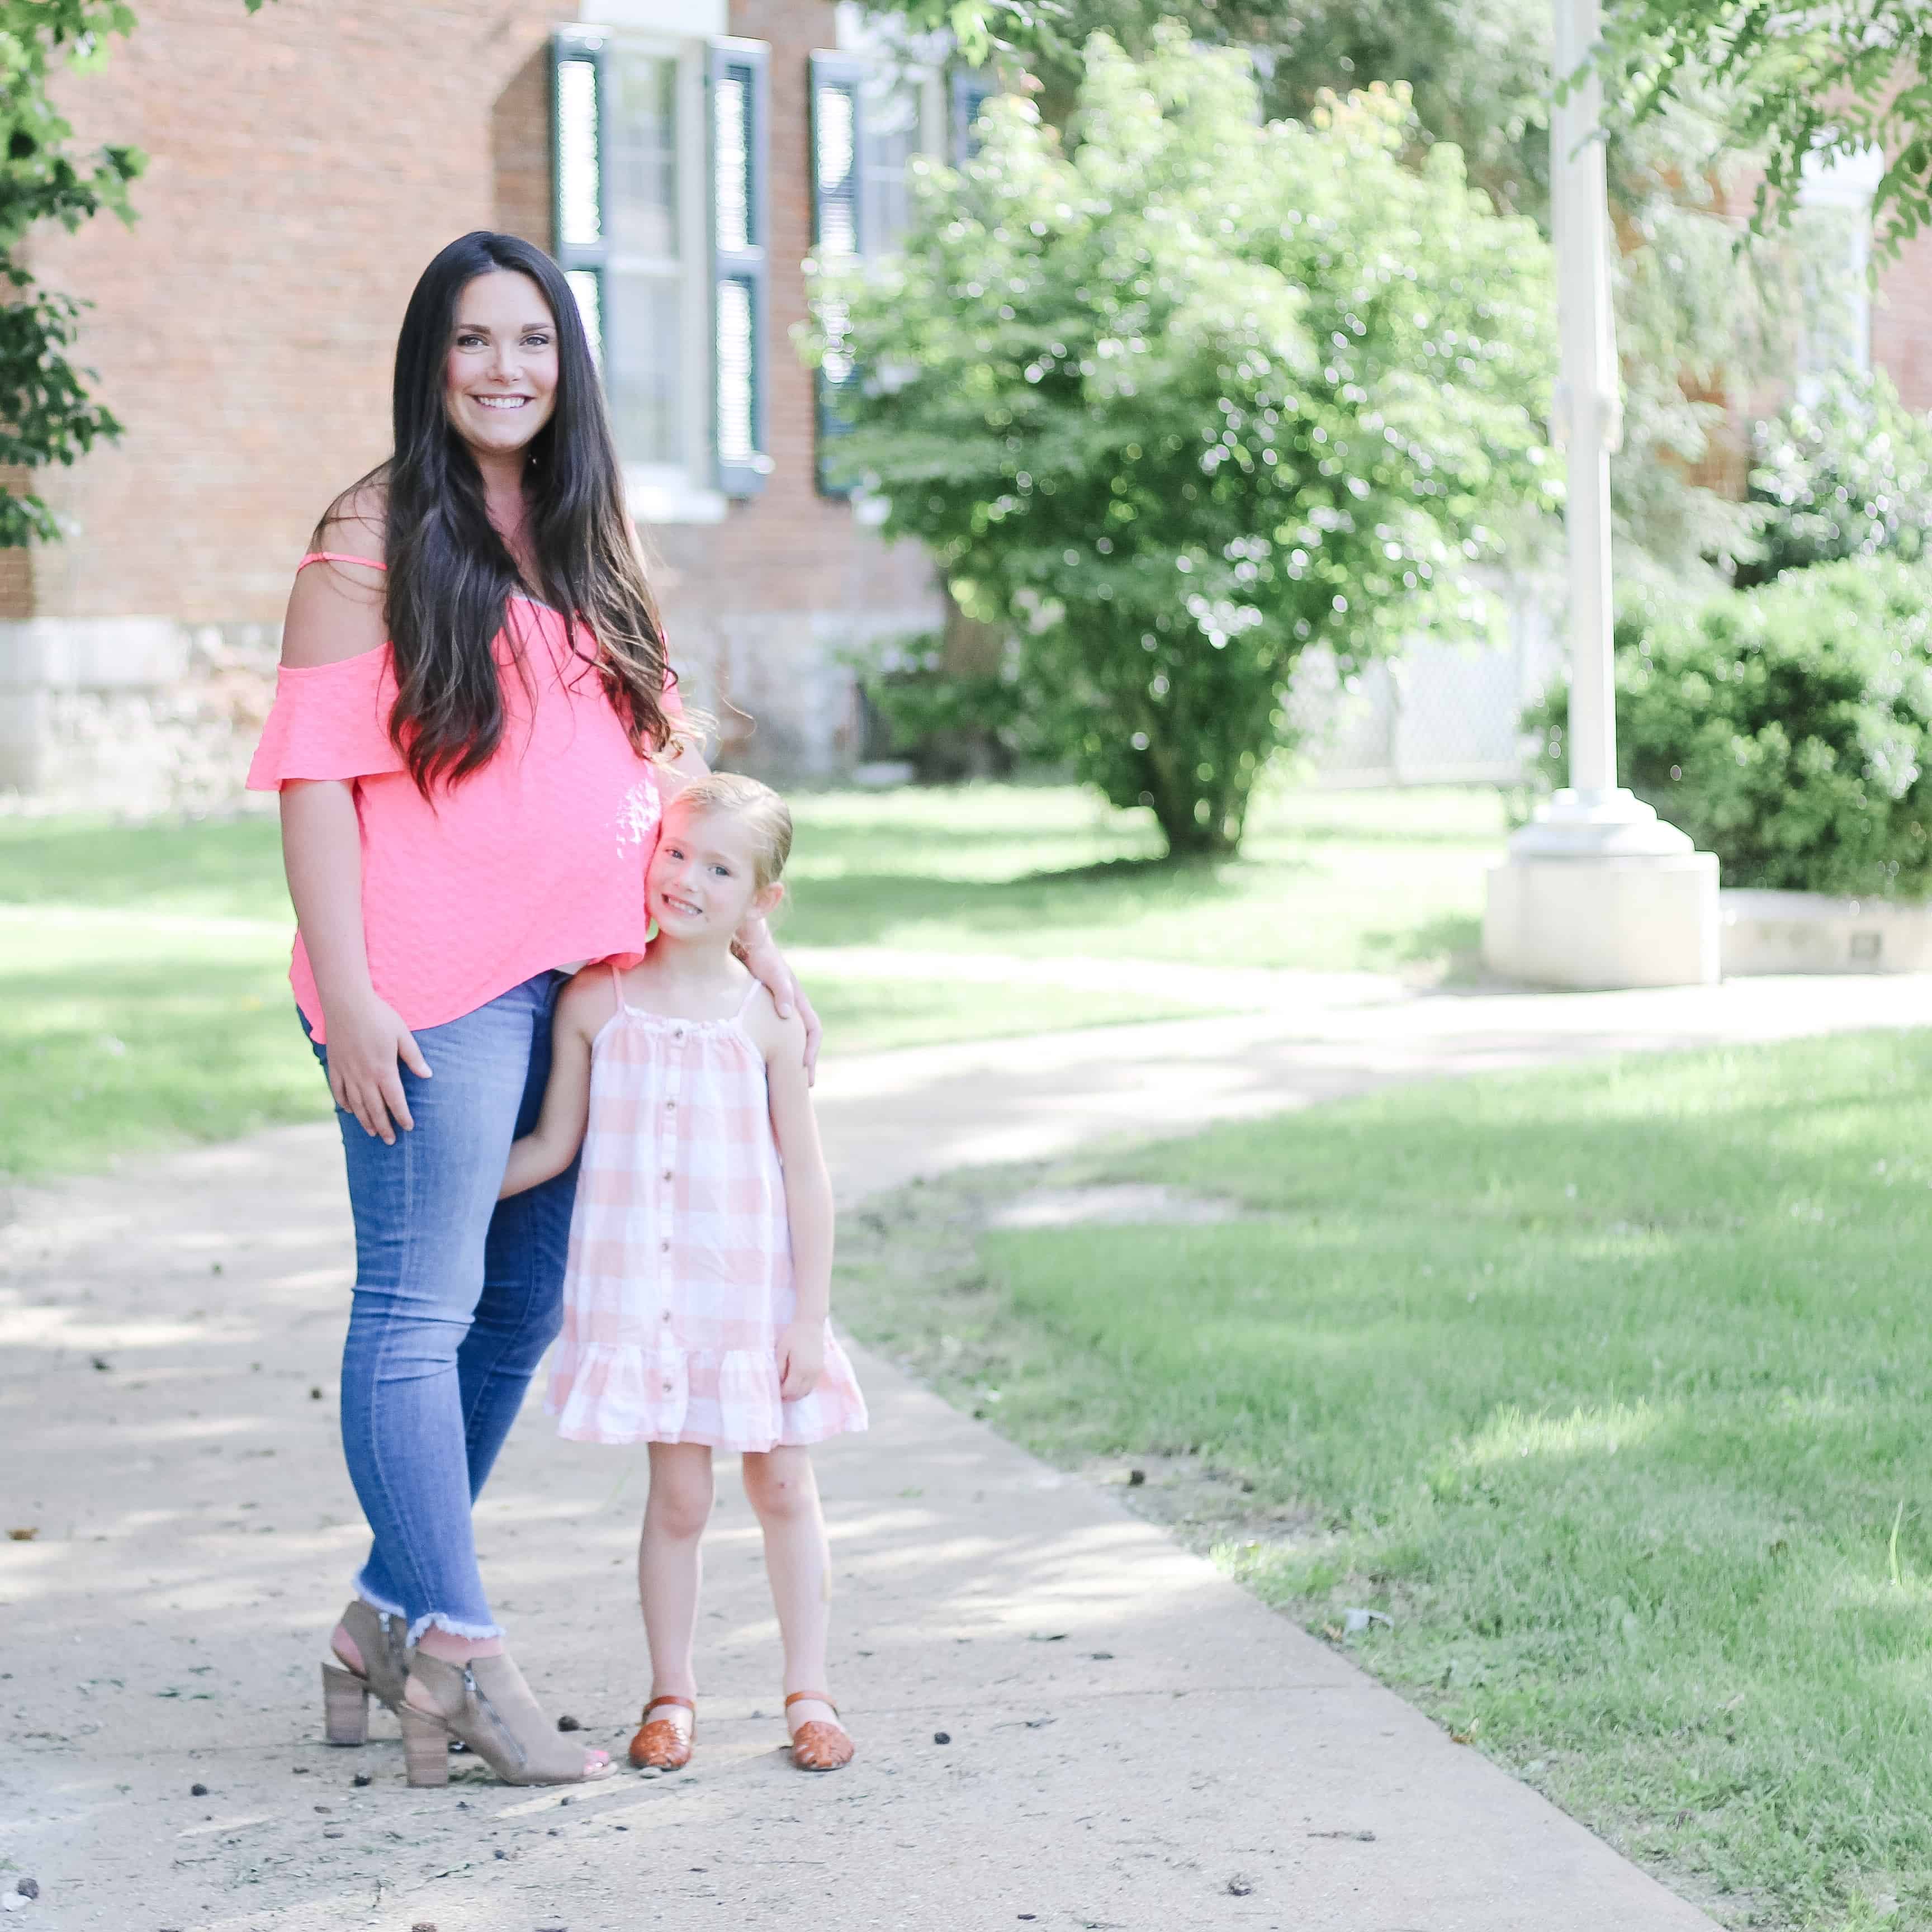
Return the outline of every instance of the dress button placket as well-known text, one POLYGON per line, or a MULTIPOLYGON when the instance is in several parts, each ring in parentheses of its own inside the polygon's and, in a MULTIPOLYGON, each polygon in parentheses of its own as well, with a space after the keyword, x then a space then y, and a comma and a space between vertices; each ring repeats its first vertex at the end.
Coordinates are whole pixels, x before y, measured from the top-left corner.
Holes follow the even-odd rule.
MULTIPOLYGON (((668 1094, 660 1125, 664 1145, 663 1188, 660 1219, 659 1264, 662 1324, 668 1325, 672 1321, 669 1257, 673 1236, 675 1118, 677 1096, 681 1088, 682 1054, 668 1055, 668 1094)), ((682 1042, 684 1028, 673 1029, 673 1041, 682 1042)), ((674 1391, 671 1381, 664 1381, 662 1392, 668 1396, 674 1391)))

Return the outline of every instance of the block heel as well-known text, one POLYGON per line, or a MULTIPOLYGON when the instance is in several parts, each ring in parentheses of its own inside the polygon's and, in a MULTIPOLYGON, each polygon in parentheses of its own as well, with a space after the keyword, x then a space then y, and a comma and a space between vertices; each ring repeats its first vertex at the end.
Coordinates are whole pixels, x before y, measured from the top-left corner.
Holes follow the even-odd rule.
POLYGON ((440 1719, 422 1714, 406 1704, 399 1707, 407 1785, 412 1788, 435 1788, 446 1786, 448 1781, 448 1756, 450 1732, 440 1719))
POLYGON ((364 1679, 338 1666, 324 1662, 321 1667, 326 1739, 332 1746, 360 1747, 368 1742, 368 1704, 370 1689, 364 1679))

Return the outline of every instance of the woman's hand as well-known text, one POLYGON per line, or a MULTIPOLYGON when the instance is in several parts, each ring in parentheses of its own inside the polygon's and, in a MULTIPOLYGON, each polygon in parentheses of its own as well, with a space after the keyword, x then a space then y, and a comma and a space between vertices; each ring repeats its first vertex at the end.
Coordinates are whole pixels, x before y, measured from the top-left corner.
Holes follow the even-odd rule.
POLYGON ((777 1339, 777 1353, 781 1375, 781 1397, 784 1401, 796 1401, 810 1394, 823 1375, 824 1365, 824 1324, 794 1322, 781 1330, 777 1339))
POLYGON ((805 1064, 808 1084, 815 1082, 815 1069, 822 1030, 818 1016, 783 956, 772 941, 769 928, 762 916, 748 920, 734 940, 734 950, 753 976, 769 989, 779 1018, 788 1018, 795 1006, 806 1028, 805 1064))
POLYGON ((394 1009, 370 992, 362 998, 324 1012, 328 1080, 337 1106, 353 1114, 368 1133, 393 1145, 396 1126, 409 1131, 414 1126, 398 1069, 399 1062, 424 1079, 432 1073, 413 1037, 394 1009))

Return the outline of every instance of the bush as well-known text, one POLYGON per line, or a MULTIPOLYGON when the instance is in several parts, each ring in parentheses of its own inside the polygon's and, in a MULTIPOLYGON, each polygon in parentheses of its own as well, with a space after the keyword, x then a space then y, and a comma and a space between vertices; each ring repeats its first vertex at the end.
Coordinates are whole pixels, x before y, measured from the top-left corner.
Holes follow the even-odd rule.
POLYGON ((933 632, 869 646, 850 659, 864 697, 883 727, 886 741, 880 754, 909 758, 924 782, 952 782, 969 778, 1009 777, 1019 764, 1048 755, 1031 722, 1014 652, 997 670, 963 672, 947 668, 942 636, 933 632))
MULTIPOLYGON (((1686 616, 1630 612, 1617 626, 1616 700, 1620 780, 1721 861, 1725 884, 1869 896, 1927 896, 1932 881, 1932 567, 1859 559, 1794 572, 1762 589, 1723 593, 1686 616)), ((1555 689, 1525 719, 1541 740, 1538 764, 1546 783, 1564 784, 1567 689, 1555 689)))
POLYGON ((1090 41, 1070 146, 1017 97, 988 104, 981 152, 960 171, 916 167, 918 221, 897 258, 829 268, 816 282, 817 331, 807 352, 869 369, 835 460, 888 498, 887 534, 922 538, 967 610, 1020 637, 1026 715, 1117 805, 1150 806, 1175 854, 1220 854, 1238 844, 1252 785, 1292 730, 1286 700, 1296 658, 1316 644, 1352 661, 1395 647, 1436 620, 1466 630, 1468 566, 1501 549, 1500 528, 1553 482, 1542 428, 1552 362, 1547 250, 1528 220, 1498 217, 1447 146, 1410 167, 1414 122, 1400 98, 1376 93, 1325 106, 1310 124, 1262 122, 1251 62, 1238 50, 1197 48, 1171 22, 1138 64, 1102 35, 1090 41))
POLYGON ((1756 426, 1750 495, 1762 508, 1764 556, 1738 570, 1740 584, 1765 582, 1784 571, 1846 558, 1891 552, 1912 561, 1925 554, 1927 530, 1932 528, 1932 422, 1906 409, 1885 373, 1844 370, 1828 378, 1815 401, 1791 403, 1777 418, 1756 426))

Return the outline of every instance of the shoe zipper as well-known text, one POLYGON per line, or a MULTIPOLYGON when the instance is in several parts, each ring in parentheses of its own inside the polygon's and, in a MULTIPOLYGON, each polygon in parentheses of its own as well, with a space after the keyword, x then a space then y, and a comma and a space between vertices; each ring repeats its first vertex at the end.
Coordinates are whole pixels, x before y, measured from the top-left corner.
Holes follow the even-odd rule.
POLYGON ((465 1684, 481 1710, 488 1717, 502 1739, 506 1740, 512 1751, 514 1754, 519 1768, 528 1768, 528 1755, 514 1733, 496 1711, 489 1698, 481 1690, 471 1668, 466 1664, 464 1673, 465 1684))

